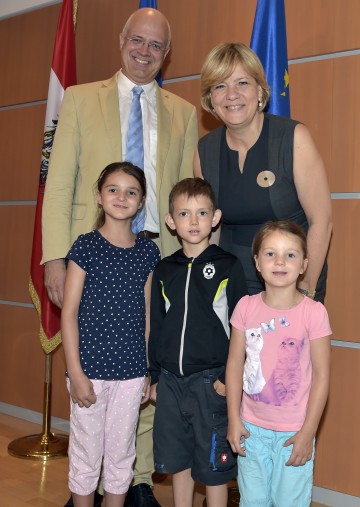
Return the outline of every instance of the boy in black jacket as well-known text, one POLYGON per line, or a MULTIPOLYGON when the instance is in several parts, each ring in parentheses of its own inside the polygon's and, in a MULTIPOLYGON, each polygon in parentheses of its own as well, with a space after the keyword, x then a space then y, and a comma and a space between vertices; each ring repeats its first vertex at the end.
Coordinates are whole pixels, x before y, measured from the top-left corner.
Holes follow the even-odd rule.
POLYGON ((163 259, 155 268, 152 285, 149 354, 151 382, 151 399, 156 402, 154 425, 154 448, 155 470, 160 473, 173 474, 173 491, 175 507, 191 507, 193 502, 194 480, 206 485, 207 506, 227 507, 227 482, 236 476, 236 460, 226 439, 227 429, 227 412, 225 392, 225 371, 229 342, 229 319, 238 300, 247 293, 243 269, 236 257, 215 245, 209 245, 209 237, 213 228, 217 226, 221 217, 221 211, 216 208, 215 197, 210 184, 199 178, 187 178, 174 185, 169 197, 169 212, 166 217, 166 222, 170 229, 176 231, 182 242, 182 249, 163 259))

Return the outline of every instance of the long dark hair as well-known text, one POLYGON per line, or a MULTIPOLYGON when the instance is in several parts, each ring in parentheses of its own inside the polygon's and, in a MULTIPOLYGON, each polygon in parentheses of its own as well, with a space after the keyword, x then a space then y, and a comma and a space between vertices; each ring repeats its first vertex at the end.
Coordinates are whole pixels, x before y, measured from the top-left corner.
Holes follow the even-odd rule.
MULTIPOLYGON (((133 176, 137 180, 140 185, 142 193, 142 199, 145 200, 146 196, 146 181, 144 171, 138 167, 129 162, 126 161, 122 162, 115 162, 108 165, 104 168, 100 174, 98 179, 95 185, 97 192, 101 193, 101 191, 108 177, 112 174, 116 172, 121 171, 128 175, 133 176)), ((98 205, 98 215, 94 227, 96 229, 98 229, 104 225, 105 221, 105 214, 103 209, 101 205, 98 205)))

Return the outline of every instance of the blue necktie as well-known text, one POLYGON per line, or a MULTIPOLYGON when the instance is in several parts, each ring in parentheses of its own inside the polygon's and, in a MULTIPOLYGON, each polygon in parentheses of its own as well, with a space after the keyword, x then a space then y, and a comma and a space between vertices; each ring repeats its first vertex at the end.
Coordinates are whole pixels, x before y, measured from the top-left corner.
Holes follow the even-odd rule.
MULTIPOLYGON (((136 86, 132 89, 133 93, 133 96, 129 119, 127 139, 126 160, 143 169, 144 169, 144 157, 143 134, 142 112, 141 108, 140 97, 144 90, 140 86, 136 86)), ((134 218, 132 224, 132 231, 136 234, 144 229, 145 217, 144 207, 134 218)))

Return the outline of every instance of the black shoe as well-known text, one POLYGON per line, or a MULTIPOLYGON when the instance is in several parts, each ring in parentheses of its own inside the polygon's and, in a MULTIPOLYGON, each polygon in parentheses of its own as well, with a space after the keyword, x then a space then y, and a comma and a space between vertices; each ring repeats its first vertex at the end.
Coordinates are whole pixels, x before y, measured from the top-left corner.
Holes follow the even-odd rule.
MULTIPOLYGON (((102 494, 101 496, 97 491, 95 491, 94 502, 94 507, 101 507, 103 498, 102 494)), ((68 501, 65 505, 64 507, 74 507, 73 499, 71 495, 68 501)))
POLYGON ((64 507, 74 507, 73 499, 71 495, 69 499, 67 502, 64 507))
POLYGON ((162 507, 158 502, 154 496, 152 488, 148 484, 142 483, 137 485, 136 485, 129 488, 125 501, 124 507, 162 507))
POLYGON ((103 496, 96 491, 95 490, 94 503, 94 507, 101 507, 103 499, 103 496))

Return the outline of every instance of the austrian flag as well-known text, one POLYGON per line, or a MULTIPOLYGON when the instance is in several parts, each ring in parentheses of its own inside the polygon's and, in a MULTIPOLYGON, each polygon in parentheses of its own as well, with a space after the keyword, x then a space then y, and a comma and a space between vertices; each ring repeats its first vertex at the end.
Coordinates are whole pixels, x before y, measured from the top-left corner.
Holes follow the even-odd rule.
POLYGON ((35 218, 31 264, 31 274, 29 284, 30 295, 39 315, 40 323, 40 341, 45 353, 50 353, 61 343, 60 324, 60 310, 49 300, 44 284, 44 266, 40 264, 42 256, 42 240, 41 223, 43 200, 46 182, 49 160, 61 105, 65 90, 68 86, 76 84, 75 32, 74 27, 74 0, 63 0, 57 28, 49 86, 45 123, 39 186, 35 218))

